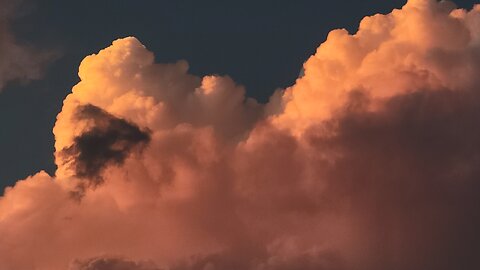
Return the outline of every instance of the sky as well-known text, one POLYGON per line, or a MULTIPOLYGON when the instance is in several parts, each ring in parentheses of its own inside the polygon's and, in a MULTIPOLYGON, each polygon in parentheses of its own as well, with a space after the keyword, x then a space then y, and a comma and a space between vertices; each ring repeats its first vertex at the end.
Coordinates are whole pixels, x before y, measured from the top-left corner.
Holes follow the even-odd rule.
POLYGON ((473 1, 446 1, 424 0, 394 1, 146 1, 80 1, 0 0, 0 188, 4 190, 0 198, 0 266, 15 270, 227 270, 325 269, 330 270, 409 270, 478 269, 480 189, 480 106, 480 6, 473 1))

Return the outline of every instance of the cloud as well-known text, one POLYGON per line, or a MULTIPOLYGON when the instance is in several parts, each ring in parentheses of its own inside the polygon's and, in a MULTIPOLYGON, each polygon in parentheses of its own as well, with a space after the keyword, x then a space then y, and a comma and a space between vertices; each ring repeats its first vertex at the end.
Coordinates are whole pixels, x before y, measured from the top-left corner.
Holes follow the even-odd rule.
POLYGON ((146 263, 134 262, 118 258, 96 258, 85 261, 81 262, 77 261, 68 269, 72 270, 160 270, 150 263, 146 263))
POLYGON ((91 122, 92 127, 80 135, 74 138, 74 144, 60 151, 59 155, 63 160, 63 166, 70 166, 74 168, 76 178, 77 177, 95 181, 99 181, 99 176, 103 169, 111 163, 116 164, 122 164, 130 152, 135 146, 145 144, 151 139, 148 132, 140 130, 140 128, 122 119, 117 118, 97 107, 90 104, 78 107, 73 120, 74 122, 87 121, 91 122))
POLYGON ((52 53, 40 52, 26 45, 18 43, 11 31, 9 22, 16 9, 22 1, 0 1, 1 14, 0 25, 0 91, 9 81, 27 81, 40 78, 43 69, 46 63, 51 59, 52 53))
POLYGON ((86 57, 79 68, 81 80, 67 97, 54 127, 57 171, 54 177, 41 172, 10 187, 0 199, 0 264, 8 269, 119 269, 227 269, 273 270, 292 269, 380 270, 387 269, 478 269, 480 185, 480 127, 479 36, 480 6, 469 11, 457 9, 447 1, 411 0, 400 10, 364 18, 357 33, 352 35, 343 30, 334 30, 304 66, 304 74, 293 86, 275 93, 268 104, 262 105, 244 96, 245 90, 228 77, 208 76, 201 78, 188 74, 188 64, 183 61, 171 64, 154 64, 154 56, 135 38, 120 39, 97 54, 86 57), (81 200, 73 199, 70 193, 86 182, 96 183, 84 187, 81 200))

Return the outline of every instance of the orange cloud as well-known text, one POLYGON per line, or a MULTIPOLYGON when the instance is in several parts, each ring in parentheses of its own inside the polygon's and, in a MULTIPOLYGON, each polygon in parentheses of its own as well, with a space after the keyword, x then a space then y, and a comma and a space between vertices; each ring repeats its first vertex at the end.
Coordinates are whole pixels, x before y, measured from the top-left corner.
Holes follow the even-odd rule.
POLYGON ((109 47, 84 59, 79 72, 81 80, 67 97, 54 127, 57 171, 54 178, 42 172, 19 182, 0 198, 0 264, 7 269, 71 270, 154 269, 250 269, 261 270, 306 269, 477 269, 480 238, 478 231, 480 133, 480 98, 478 72, 480 7, 476 6, 470 11, 456 9, 451 2, 427 0, 410 0, 400 11, 363 18, 358 32, 352 36, 344 30, 334 30, 304 66, 304 75, 292 86, 273 95, 266 106, 244 96, 245 90, 228 77, 208 76, 201 78, 188 74, 188 64, 183 61, 172 64, 156 64, 152 54, 134 37, 117 40, 109 47))

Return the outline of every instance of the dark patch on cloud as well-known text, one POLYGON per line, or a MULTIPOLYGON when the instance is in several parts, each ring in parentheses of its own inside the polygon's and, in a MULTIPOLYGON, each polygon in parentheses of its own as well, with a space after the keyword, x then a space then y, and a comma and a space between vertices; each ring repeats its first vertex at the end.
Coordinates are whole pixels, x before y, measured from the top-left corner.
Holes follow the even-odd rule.
POLYGON ((94 185, 101 183, 101 174, 108 165, 122 165, 130 152, 138 147, 143 148, 150 140, 150 136, 149 131, 142 130, 138 126, 123 119, 118 118, 96 106, 88 104, 78 108, 75 116, 77 121, 88 121, 92 124, 88 130, 75 138, 72 146, 63 149, 60 154, 66 164, 73 167, 77 177, 87 179, 94 185))
POLYGON ((72 270, 161 270, 157 267, 152 263, 148 262, 136 262, 120 258, 94 258, 89 260, 81 261, 75 261, 69 269, 72 270))

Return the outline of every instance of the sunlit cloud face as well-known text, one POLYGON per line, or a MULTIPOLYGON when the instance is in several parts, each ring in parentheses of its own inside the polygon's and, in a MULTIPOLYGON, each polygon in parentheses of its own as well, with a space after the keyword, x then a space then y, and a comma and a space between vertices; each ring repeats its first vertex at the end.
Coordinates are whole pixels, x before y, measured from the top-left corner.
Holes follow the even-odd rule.
POLYGON ((352 36, 344 30, 334 30, 304 66, 304 74, 294 85, 273 95, 268 104, 263 105, 244 96, 245 90, 228 77, 208 76, 201 78, 188 74, 188 64, 183 61, 172 64, 156 64, 152 53, 133 37, 116 40, 110 47, 84 59, 79 70, 81 80, 67 97, 54 127, 57 171, 54 177, 41 172, 8 188, 0 201, 0 264, 8 269, 63 269, 80 270, 165 269, 186 270, 207 269, 272 270, 295 269, 381 270, 388 269, 478 269, 480 186, 480 97, 478 75, 480 71, 480 7, 468 11, 456 9, 452 3, 423 0, 411 0, 400 11, 363 18, 358 32, 352 36))

